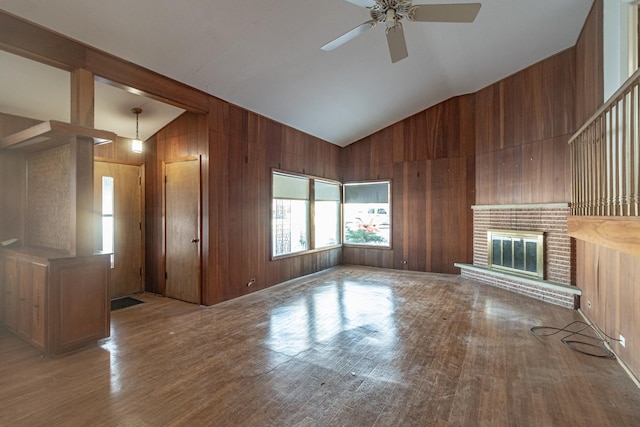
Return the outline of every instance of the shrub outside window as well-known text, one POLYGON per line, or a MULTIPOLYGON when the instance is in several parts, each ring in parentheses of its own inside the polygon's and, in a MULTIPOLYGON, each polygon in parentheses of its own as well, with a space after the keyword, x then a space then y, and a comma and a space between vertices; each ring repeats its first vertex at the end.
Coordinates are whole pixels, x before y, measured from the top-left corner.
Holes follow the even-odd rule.
POLYGON ((344 194, 343 216, 344 220, 344 236, 343 240, 345 244, 385 247, 390 247, 391 237, 390 198, 390 181, 378 181, 374 182, 350 183, 343 184, 344 194))

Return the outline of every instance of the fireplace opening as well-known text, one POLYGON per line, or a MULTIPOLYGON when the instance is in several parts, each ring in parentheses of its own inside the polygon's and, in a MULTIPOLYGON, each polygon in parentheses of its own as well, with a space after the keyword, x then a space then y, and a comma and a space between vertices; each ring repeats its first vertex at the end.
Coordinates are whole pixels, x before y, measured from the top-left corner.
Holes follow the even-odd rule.
POLYGON ((528 275, 543 279, 544 275, 544 255, 543 244, 544 232, 512 230, 487 230, 488 256, 488 267, 511 272, 528 275))

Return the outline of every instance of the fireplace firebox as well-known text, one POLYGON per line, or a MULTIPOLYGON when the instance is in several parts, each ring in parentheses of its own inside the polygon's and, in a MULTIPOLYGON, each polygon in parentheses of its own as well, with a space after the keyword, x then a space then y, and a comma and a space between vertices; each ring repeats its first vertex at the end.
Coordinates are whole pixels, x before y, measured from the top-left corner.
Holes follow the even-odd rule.
POLYGON ((540 279, 544 278, 544 232, 513 230, 487 230, 488 258, 488 267, 509 272, 536 277, 540 279))

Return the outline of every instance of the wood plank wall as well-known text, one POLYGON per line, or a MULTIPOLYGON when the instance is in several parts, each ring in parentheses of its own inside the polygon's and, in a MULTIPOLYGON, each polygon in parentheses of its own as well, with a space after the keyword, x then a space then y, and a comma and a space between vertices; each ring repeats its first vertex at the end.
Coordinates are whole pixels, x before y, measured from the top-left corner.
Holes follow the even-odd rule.
POLYGON ((575 126, 573 118, 575 91, 574 49, 568 49, 533 65, 476 93, 476 205, 548 203, 569 202, 571 194, 570 158, 567 142, 575 126))
POLYGON ((209 222, 208 245, 210 249, 205 259, 209 284, 204 290, 203 299, 208 304, 229 299, 297 277, 339 265, 342 261, 342 249, 327 250, 273 261, 269 259, 270 245, 271 169, 275 168, 338 180, 340 179, 340 148, 336 146, 215 98, 210 97, 208 124, 211 155, 209 162, 209 222), (255 276, 256 282, 249 288, 246 284, 255 276))
POLYGON ((567 49, 473 94, 450 99, 344 148, 345 181, 393 178, 393 250, 344 248, 344 262, 390 268, 455 273, 454 262, 472 262, 472 222, 471 205, 551 203, 570 201, 570 160, 567 142, 574 129, 575 67, 575 49, 567 49))
MULTIPOLYGON (((0 242, 15 237, 23 242, 25 241, 26 207, 26 155, 5 150, 0 152, 0 191, 2 202, 0 206, 0 242), (5 200, 21 200, 21 203, 5 203, 5 200)), ((0 138, 28 128, 38 123, 38 120, 0 113, 0 138)))
MULTIPOLYGON (((196 157, 200 158, 202 163, 207 163, 209 152, 207 138, 206 115, 186 112, 180 116, 153 136, 143 144, 143 151, 145 163, 145 262, 146 270, 145 287, 147 291, 164 294, 165 288, 164 267, 163 190, 163 162, 167 163, 196 157)), ((201 187, 202 194, 207 195, 209 191, 208 183, 203 179, 201 187)), ((208 210, 203 207, 203 223, 207 223, 208 217, 204 213, 208 210)))
POLYGON ((270 260, 271 169, 276 168, 339 180, 340 148, 248 111, 212 97, 210 102, 211 114, 184 113, 145 143, 146 185, 146 290, 159 293, 164 293, 164 252, 162 240, 162 163, 200 156, 202 168, 203 227, 202 264, 203 303, 208 305, 243 295, 297 277, 341 264, 341 248, 273 261, 270 260), (250 288, 246 285, 251 278, 257 278, 250 288))
MULTIPOLYGON (((626 340, 626 348, 612 341, 615 350, 637 378, 640 378, 640 317, 638 309, 640 302, 640 260, 634 256, 583 241, 577 241, 576 285, 582 290, 581 309, 588 318, 611 336, 617 338, 622 334, 626 340)), ((602 40, 603 0, 596 0, 576 45, 576 126, 580 126, 604 103, 603 94, 603 61, 602 40)))
POLYGON ((575 114, 575 130, 579 129, 591 115, 593 115, 604 102, 603 63, 603 0, 595 0, 575 46, 576 56, 576 91, 575 114))
MULTIPOLYGON (((131 149, 131 139, 127 138, 117 137, 116 141, 108 144, 98 145, 94 147, 94 157, 99 160, 115 162, 119 163, 139 166, 145 164, 144 153, 134 153, 131 149)), ((143 143, 143 150, 146 147, 143 143)))
POLYGON ((395 124, 343 149, 343 174, 345 182, 381 179, 392 179, 392 249, 344 248, 344 263, 389 268, 450 273, 458 272, 453 262, 472 262, 472 215, 471 206, 474 202, 475 170, 475 100, 473 94, 453 98, 395 124))

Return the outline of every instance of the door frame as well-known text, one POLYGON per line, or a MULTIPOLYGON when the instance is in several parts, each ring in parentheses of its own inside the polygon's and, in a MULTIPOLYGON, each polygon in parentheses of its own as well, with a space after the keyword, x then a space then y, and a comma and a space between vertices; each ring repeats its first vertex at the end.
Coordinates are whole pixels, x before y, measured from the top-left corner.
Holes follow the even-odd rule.
POLYGON ((187 161, 198 161, 199 184, 198 193, 198 215, 197 238, 200 240, 197 242, 198 256, 198 288, 199 300, 198 304, 202 306, 203 300, 203 271, 202 254, 203 242, 202 235, 203 217, 202 200, 203 196, 202 187, 202 156, 198 155, 187 156, 169 160, 163 160, 161 165, 162 173, 161 177, 162 187, 162 237, 161 241, 162 255, 162 271, 160 277, 164 277, 161 287, 162 295, 166 297, 167 292, 167 251, 166 242, 167 238, 166 219, 166 164, 179 163, 187 161))

